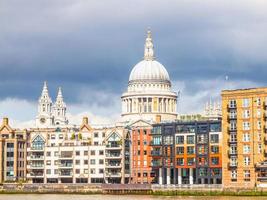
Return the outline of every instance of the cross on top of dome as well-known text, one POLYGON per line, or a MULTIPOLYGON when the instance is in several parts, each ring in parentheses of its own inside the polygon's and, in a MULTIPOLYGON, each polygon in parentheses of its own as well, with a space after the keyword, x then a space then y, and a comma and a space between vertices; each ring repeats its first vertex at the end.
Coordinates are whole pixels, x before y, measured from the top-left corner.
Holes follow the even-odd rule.
POLYGON ((147 33, 147 37, 145 42, 144 55, 144 59, 147 60, 154 60, 154 48, 152 39, 152 35, 151 30, 148 29, 147 33))

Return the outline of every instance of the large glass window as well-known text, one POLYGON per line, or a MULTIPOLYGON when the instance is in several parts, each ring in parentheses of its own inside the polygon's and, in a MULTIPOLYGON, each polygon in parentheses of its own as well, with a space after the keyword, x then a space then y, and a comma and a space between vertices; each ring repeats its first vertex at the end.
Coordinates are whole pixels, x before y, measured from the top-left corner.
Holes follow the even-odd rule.
POLYGON ((194 135, 190 135, 188 136, 187 137, 187 144, 194 144, 195 142, 195 136, 194 135))
POLYGON ((180 155, 180 154, 184 154, 184 147, 176 147, 176 153, 180 155))
POLYGON ((219 135, 217 134, 211 134, 210 137, 210 142, 213 143, 219 143, 219 135))
POLYGON ((176 136, 176 144, 184 144, 184 136, 176 136))
POLYGON ((32 144, 32 149, 37 149, 35 150, 39 149, 43 149, 44 147, 44 143, 45 143, 41 136, 38 135, 33 141, 32 144))
POLYGON ((221 124, 219 123, 213 123, 215 124, 210 124, 210 132, 221 132, 221 124))
POLYGON ((195 152, 195 147, 193 146, 188 146, 187 149, 187 154, 194 154, 195 152))

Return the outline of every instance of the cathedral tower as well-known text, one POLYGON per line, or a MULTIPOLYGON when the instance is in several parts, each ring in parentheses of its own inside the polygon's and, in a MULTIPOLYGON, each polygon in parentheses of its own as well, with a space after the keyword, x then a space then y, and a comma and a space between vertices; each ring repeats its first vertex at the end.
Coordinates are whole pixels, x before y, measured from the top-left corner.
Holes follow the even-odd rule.
POLYGON ((54 121, 55 125, 67 125, 68 123, 68 121, 66 117, 66 105, 63 98, 61 87, 59 87, 57 96, 56 101, 53 107, 53 111, 54 121))
POLYGON ((47 82, 44 82, 44 84, 42 92, 38 102, 38 114, 36 118, 36 126, 41 128, 42 127, 48 127, 53 125, 52 107, 52 101, 49 95, 47 84, 47 82))

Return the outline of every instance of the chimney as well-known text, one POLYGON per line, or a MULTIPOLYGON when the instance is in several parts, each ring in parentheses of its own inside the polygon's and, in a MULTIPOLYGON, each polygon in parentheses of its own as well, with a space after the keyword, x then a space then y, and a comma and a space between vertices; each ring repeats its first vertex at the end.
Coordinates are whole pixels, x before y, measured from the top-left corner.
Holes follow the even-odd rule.
POLYGON ((156 115, 156 123, 160 123, 161 121, 161 115, 156 115))
POLYGON ((3 125, 8 125, 9 121, 7 117, 4 117, 3 120, 3 125))
POLYGON ((87 124, 88 126, 88 117, 83 117, 83 124, 87 124))

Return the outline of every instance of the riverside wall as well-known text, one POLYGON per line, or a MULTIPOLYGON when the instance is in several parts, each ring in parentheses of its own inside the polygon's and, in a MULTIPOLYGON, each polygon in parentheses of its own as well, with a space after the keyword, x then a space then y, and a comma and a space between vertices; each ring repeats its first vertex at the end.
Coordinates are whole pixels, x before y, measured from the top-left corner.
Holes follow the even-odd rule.
POLYGON ((21 194, 26 193, 24 194, 32 193, 49 194, 53 193, 58 194, 132 194, 155 195, 164 195, 168 196, 181 195, 217 195, 250 196, 258 196, 262 195, 267 196, 267 188, 223 188, 222 185, 162 185, 140 184, 83 184, 79 183, 75 184, 23 184, 8 183, 0 185, 0 194, 16 194, 20 193, 21 194))

